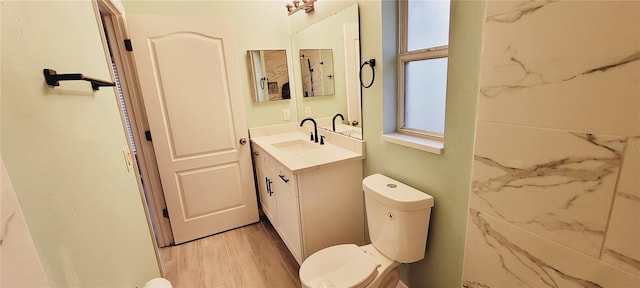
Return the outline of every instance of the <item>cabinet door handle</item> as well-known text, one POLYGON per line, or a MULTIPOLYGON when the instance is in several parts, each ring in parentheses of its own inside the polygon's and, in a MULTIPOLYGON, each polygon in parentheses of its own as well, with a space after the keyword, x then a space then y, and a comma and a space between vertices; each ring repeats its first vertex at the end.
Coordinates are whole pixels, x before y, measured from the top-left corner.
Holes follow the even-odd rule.
POLYGON ((270 182, 272 182, 267 178, 269 177, 265 177, 265 180, 267 192, 269 195, 270 197, 272 193, 271 190, 270 182))
POLYGON ((267 179, 268 190, 269 196, 273 196, 271 195, 275 192, 272 189, 271 183, 272 184, 273 182, 269 179, 267 178, 267 179))
POLYGON ((273 188, 271 184, 274 182, 270 180, 269 179, 269 184, 270 196, 276 192, 272 190, 274 189, 273 188))
POLYGON ((283 182, 284 181, 286 183, 288 183, 290 180, 286 178, 283 174, 280 174, 279 176, 283 182))

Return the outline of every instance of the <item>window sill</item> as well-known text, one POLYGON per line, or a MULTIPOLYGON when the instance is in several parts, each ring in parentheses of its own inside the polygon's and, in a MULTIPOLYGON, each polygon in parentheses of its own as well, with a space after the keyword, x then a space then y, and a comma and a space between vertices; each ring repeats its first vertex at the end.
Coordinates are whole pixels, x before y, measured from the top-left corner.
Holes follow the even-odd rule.
POLYGON ((409 135, 397 133, 392 133, 388 134, 382 134, 382 140, 392 143, 424 151, 440 155, 444 149, 444 142, 439 140, 426 139, 424 138, 409 135))

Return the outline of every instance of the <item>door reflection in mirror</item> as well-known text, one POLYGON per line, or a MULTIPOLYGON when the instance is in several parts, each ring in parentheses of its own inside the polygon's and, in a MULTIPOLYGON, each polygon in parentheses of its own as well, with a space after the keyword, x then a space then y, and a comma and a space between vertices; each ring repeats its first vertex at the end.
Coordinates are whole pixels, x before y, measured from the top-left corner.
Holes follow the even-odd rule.
POLYGON ((289 80, 286 50, 251 50, 246 52, 249 58, 249 67, 253 93, 253 102, 264 102, 290 99, 289 80))
POLYGON ((333 53, 331 49, 300 49, 300 64, 302 77, 303 93, 303 97, 311 97, 329 95, 335 95, 333 64, 333 53))

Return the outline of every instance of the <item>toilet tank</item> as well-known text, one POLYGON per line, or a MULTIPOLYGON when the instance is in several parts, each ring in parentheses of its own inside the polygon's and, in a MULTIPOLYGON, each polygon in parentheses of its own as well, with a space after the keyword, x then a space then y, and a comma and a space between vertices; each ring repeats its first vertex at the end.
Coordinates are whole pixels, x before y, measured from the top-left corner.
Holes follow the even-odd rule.
POLYGON ((434 204, 434 197, 400 182, 380 174, 375 174, 367 177, 363 180, 363 186, 368 227, 371 242, 378 250, 386 256, 402 263, 411 263, 424 258, 431 208, 434 204))

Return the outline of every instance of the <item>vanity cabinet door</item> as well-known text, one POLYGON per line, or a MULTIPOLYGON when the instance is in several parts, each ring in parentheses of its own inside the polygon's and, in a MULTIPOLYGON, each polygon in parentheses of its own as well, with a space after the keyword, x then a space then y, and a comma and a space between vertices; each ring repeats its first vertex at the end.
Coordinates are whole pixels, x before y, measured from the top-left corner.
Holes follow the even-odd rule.
POLYGON ((258 147, 254 147, 254 165, 256 165, 256 171, 259 189, 259 196, 263 211, 270 221, 296 260, 301 264, 302 258, 302 245, 297 184, 295 176, 266 152, 258 147))
POLYGON ((277 176, 278 177, 274 182, 275 193, 277 194, 276 200, 276 204, 278 216, 278 225, 281 237, 291 251, 293 255, 300 264, 302 260, 301 241, 300 217, 298 200, 293 175, 288 176, 284 173, 280 172, 277 176), (285 177, 282 179, 281 175, 285 177))
POLYGON ((274 227, 278 225, 278 219, 276 205, 277 204, 275 199, 276 195, 272 191, 272 183, 274 179, 267 173, 265 173, 265 169, 260 164, 256 168, 257 176, 257 180, 259 184, 259 196, 261 204, 262 209, 264 213, 268 218, 274 227))
POLYGON ((270 165, 271 161, 267 161, 266 157, 270 156, 261 149, 252 145, 252 150, 253 162, 255 166, 256 178, 258 185, 258 194, 261 205, 261 209, 271 222, 273 226, 277 226, 278 221, 275 196, 272 187, 272 183, 274 179, 272 174, 267 167, 270 165))

